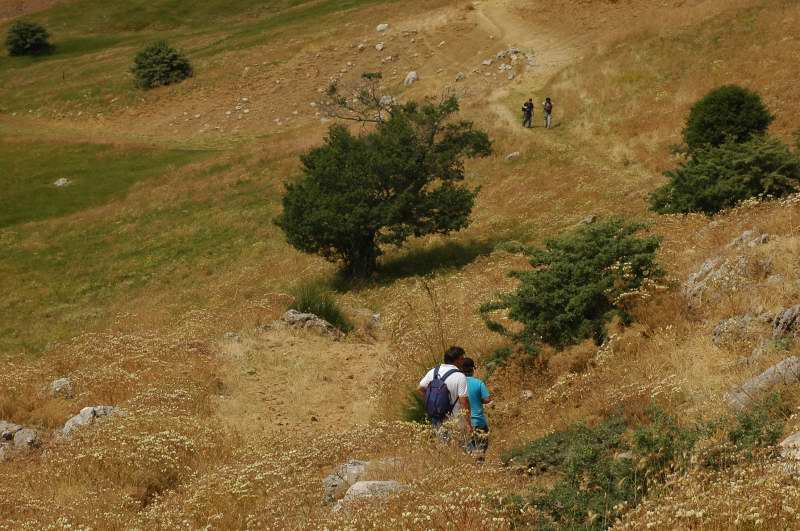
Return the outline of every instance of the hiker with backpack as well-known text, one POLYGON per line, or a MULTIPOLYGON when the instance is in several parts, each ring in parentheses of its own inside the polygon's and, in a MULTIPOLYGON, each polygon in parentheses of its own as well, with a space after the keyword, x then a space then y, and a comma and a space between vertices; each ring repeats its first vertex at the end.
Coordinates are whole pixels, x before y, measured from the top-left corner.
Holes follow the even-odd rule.
POLYGON ((545 101, 543 103, 544 116, 545 128, 551 128, 552 122, 552 117, 553 105, 552 101, 550 97, 546 97, 545 101))
POLYGON ((523 118, 523 127, 530 128, 532 127, 533 114, 534 110, 534 105, 530 97, 529 100, 523 104, 522 108, 523 118))
MULTIPOLYGON (((470 412, 470 406, 467 396, 467 379, 460 369, 460 364, 464 361, 465 351, 462 347, 452 346, 444 354, 444 363, 429 370, 419 383, 418 391, 424 402, 426 413, 435 429, 440 429, 447 418, 458 418, 462 416, 468 416, 470 412)), ((465 422, 464 424, 468 432, 472 433, 472 426, 470 422, 465 422)), ((448 436, 446 432, 440 432, 441 437, 446 440, 448 436)))
POLYGON ((470 418, 473 429, 471 438, 467 445, 466 450, 475 456, 478 463, 483 463, 484 457, 489 444, 489 425, 484 410, 484 405, 492 403, 492 399, 486 384, 474 375, 475 363, 471 358, 465 358, 461 367, 467 379, 467 393, 470 406, 470 418))

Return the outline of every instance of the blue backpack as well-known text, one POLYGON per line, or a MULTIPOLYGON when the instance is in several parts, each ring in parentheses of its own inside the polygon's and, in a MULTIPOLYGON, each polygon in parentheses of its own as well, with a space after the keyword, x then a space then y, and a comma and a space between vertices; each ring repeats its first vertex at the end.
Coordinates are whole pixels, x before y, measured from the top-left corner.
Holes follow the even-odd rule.
POLYGON ((426 389, 425 404, 426 412, 430 419, 436 421, 443 421, 452 410, 454 405, 450 399, 450 394, 445 382, 448 377, 454 373, 459 372, 458 369, 452 369, 439 378, 439 365, 434 370, 433 379, 426 389))

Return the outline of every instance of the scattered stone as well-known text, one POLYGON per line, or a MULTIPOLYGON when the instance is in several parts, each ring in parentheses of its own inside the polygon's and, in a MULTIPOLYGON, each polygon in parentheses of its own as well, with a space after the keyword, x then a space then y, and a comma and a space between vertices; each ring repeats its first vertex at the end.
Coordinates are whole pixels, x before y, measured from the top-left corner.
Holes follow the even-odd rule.
POLYGON ((352 460, 337 467, 335 471, 327 476, 323 479, 324 499, 325 503, 332 503, 344 496, 351 485, 357 482, 365 473, 369 464, 369 461, 352 460))
POLYGON ((382 95, 379 101, 379 105, 382 107, 389 107, 395 104, 397 100, 393 97, 389 95, 382 95))
POLYGON ((778 312, 773 321, 773 339, 779 339, 795 332, 798 324, 798 316, 800 316, 800 304, 782 310, 778 312))
POLYGON ((384 50, 385 46, 383 42, 380 42, 375 45, 375 49, 379 52, 384 50))
POLYGON ((782 457, 789 460, 800 461, 800 432, 795 432, 789 436, 780 443, 782 457))
POLYGON ((312 329, 322 334, 337 337, 341 336, 341 332, 328 322, 311 313, 303 313, 293 309, 290 309, 283 315, 282 320, 292 326, 299 327, 305 329, 312 329))
POLYGON ((0 463, 1 463, 6 460, 7 456, 5 445, 0 444, 0 463))
POLYGON ((498 67, 498 70, 502 72, 503 71, 511 70, 512 68, 512 66, 510 64, 504 63, 498 67))
POLYGON ((458 72, 456 76, 455 81, 458 82, 463 80, 467 77, 466 76, 463 72, 458 72))
POLYGON ((49 389, 50 395, 53 397, 61 397, 66 399, 70 399, 74 397, 74 390, 72 382, 67 378, 60 378, 55 380, 50 384, 49 389))
POLYGON ((491 59, 487 59, 483 61, 482 60, 482 65, 487 66, 491 66, 493 62, 493 60, 491 59))
POLYGON ((338 511, 345 507, 347 504, 357 500, 368 498, 385 497, 392 493, 404 490, 407 487, 396 481, 391 480, 387 481, 360 481, 354 484, 350 487, 342 500, 340 500, 334 508, 334 511, 338 511))
POLYGON ((53 184, 54 186, 59 188, 69 186, 72 182, 71 180, 62 177, 62 178, 57 179, 53 184))
POLYGON ((520 156, 520 152, 516 151, 511 153, 506 156, 506 160, 510 161, 518 159, 520 156))
POLYGON ((776 285, 785 283, 786 280, 784 275, 780 274, 774 274, 769 276, 766 280, 767 284, 776 285))
POLYGON ((787 385, 797 383, 800 379, 800 357, 792 356, 771 367, 759 375, 749 380, 737 389, 727 394, 725 398, 729 406, 734 409, 741 410, 747 408, 757 397, 776 385, 781 384, 787 385))
POLYGON ((590 214, 579 221, 578 225, 588 225, 592 224, 596 222, 598 218, 595 214, 590 214))
POLYGON ((35 430, 28 428, 22 428, 15 433, 13 441, 16 449, 30 449, 39 446, 39 439, 35 430))
POLYGON ((512 80, 515 78, 515 74, 513 71, 509 71, 511 72, 508 72, 507 77, 508 80, 512 80))
POLYGON ((0 441, 13 441, 14 436, 17 432, 23 429, 23 427, 13 423, 5 421, 0 420, 0 441))
POLYGON ((403 83, 406 87, 411 85, 419 79, 418 75, 416 71, 410 71, 406 76, 403 83))
POLYGON ((386 32, 389 28, 389 24, 385 23, 381 23, 376 26, 376 31, 379 32, 386 32))
POLYGON ((683 288, 684 295, 689 299, 691 304, 700 304, 704 295, 710 288, 731 288, 741 283, 742 279, 746 276, 748 268, 747 258, 743 255, 738 255, 724 260, 720 257, 710 258, 703 263, 699 270, 692 274, 687 280, 683 288))
POLYGON ((521 398, 525 400, 531 400, 534 396, 534 395, 533 391, 529 390, 523 390, 521 393, 521 398))
POLYGON ((749 328, 754 319, 750 314, 738 316, 730 317, 719 322, 712 331, 712 341, 714 345, 719 346, 736 340, 740 340, 746 337, 749 328))
POLYGON ((770 237, 768 234, 763 234, 754 229, 744 231, 740 236, 732 240, 728 245, 729 248, 743 248, 747 247, 751 248, 769 243, 770 237))
POLYGON ((358 51, 361 52, 366 48, 365 44, 362 43, 358 45, 357 48, 358 51))
POLYGON ((123 414, 119 409, 113 406, 90 406, 84 408, 76 415, 66 422, 62 430, 63 435, 67 436, 75 430, 93 424, 97 418, 113 415, 123 414))

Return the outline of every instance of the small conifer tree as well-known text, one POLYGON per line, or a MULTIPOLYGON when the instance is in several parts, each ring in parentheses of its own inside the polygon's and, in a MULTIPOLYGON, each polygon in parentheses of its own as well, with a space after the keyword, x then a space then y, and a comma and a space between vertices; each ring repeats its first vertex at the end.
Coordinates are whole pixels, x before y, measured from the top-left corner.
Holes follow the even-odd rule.
POLYGON ((6 46, 10 56, 38 55, 45 54, 51 52, 53 48, 49 41, 49 34, 43 26, 37 23, 29 21, 17 21, 9 28, 6 39, 6 46))
POLYGON ((148 46, 137 54, 134 60, 134 64, 131 70, 134 75, 137 86, 144 89, 149 89, 179 82, 193 75, 193 69, 188 59, 181 53, 164 41, 160 41, 148 46))

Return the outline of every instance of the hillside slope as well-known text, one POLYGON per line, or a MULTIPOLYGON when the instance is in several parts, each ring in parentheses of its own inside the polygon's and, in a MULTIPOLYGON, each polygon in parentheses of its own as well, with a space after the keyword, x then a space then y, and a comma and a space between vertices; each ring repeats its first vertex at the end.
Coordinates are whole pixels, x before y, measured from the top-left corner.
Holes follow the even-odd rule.
MULTIPOLYGON (((0 289, 8 295, 0 313, 0 418, 40 431, 41 448, 0 461, 0 529, 79 528, 310 528, 503 529, 535 525, 535 514, 510 502, 555 479, 500 466, 501 454, 576 421, 596 422, 619 411, 636 420, 654 402, 687 424, 728 419, 725 392, 797 351, 793 343, 771 345, 755 363, 743 363, 769 327, 719 347, 710 340, 713 328, 724 319, 752 313, 775 313, 798 299, 798 200, 749 205, 716 216, 655 216, 646 210, 646 196, 662 181, 689 105, 711 87, 733 82, 757 89, 778 117, 772 131, 787 140, 798 126, 800 42, 791 32, 800 22, 800 5, 784 0, 607 1, 439 2, 265 2, 204 0, 190 7, 166 0, 109 5, 98 0, 66 0, 57 4, 15 3, 0 19, 25 9, 51 29, 58 53, 36 60, 0 57, 0 185, 0 289), (331 79, 354 81, 363 71, 383 71, 386 91, 404 100, 455 90, 461 97, 463 115, 491 133, 497 154, 468 165, 468 181, 482 187, 471 227, 449 239, 427 238, 386 256, 379 279, 337 294, 341 305, 360 325, 341 341, 277 323, 298 283, 333 276, 334 266, 291 249, 271 221, 278 212, 283 182, 297 173, 297 154, 320 142, 328 124, 318 112, 319 93, 331 79), (424 427, 402 421, 410 389, 446 346, 459 343, 482 364, 507 341, 484 328, 477 306, 515 284, 506 274, 527 264, 503 242, 539 243, 589 215, 619 214, 649 221, 664 240, 659 257, 672 281, 669 288, 638 304, 633 327, 615 327, 611 341, 600 349, 588 342, 561 352, 547 351, 533 368, 520 356, 494 371, 488 381, 498 403, 490 412, 492 441, 486 466, 436 443, 424 427), (397 479, 411 488, 337 513, 322 503, 321 480, 344 460, 391 458, 375 479, 397 479), (165 37, 187 51, 198 73, 185 83, 144 93, 134 90, 128 70, 132 56, 144 43, 165 37), (720 284, 701 306, 689 304, 679 288, 707 259, 720 256, 753 264, 720 284), (517 126, 520 101, 547 95, 556 101, 556 128, 525 131, 517 126), (126 412, 62 440, 55 432, 82 406, 115 405, 126 412), (530 54, 531 64, 514 65, 515 77, 482 62, 511 46, 530 54), (770 235, 767 245, 741 250, 728 244, 747 229, 770 235), (75 398, 52 397, 44 388, 65 375, 75 384, 75 398), (407 88, 401 83, 409 69, 419 71, 420 81, 407 88), (378 329, 358 320, 380 312, 378 329), (61 176, 73 182, 64 190, 51 186, 61 176)), ((623 528, 729 528, 739 526, 793 527, 800 510, 797 481, 774 454, 712 470, 699 466, 677 472, 614 525, 623 528)), ((725 446, 722 428, 703 439, 709 447, 725 446)), ((795 389, 786 388, 782 398, 792 409, 799 404, 795 389)), ((800 429, 794 414, 782 426, 782 436, 800 429)))

